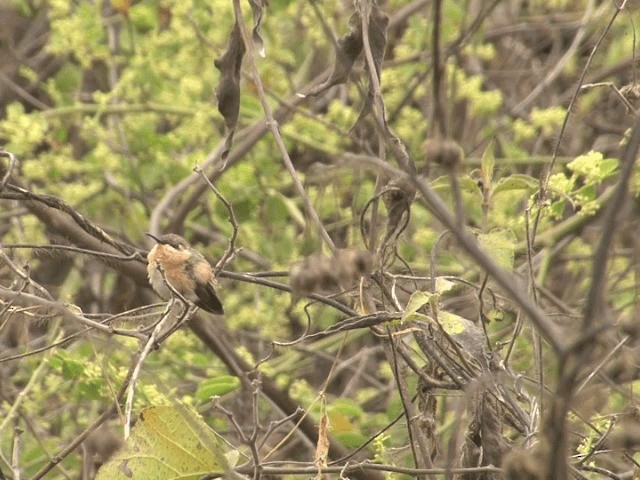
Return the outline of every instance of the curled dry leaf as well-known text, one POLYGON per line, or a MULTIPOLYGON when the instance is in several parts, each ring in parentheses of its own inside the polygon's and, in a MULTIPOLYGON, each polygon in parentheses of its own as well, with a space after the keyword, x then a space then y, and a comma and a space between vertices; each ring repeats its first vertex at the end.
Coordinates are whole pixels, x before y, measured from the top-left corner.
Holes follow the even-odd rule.
POLYGON ((237 19, 229 37, 226 50, 222 56, 214 61, 214 65, 221 73, 219 82, 216 91, 216 95, 218 102, 218 109, 224 119, 227 130, 227 136, 222 154, 222 160, 226 159, 233 143, 233 138, 237 125, 239 115, 240 103, 240 76, 243 57, 246 50, 241 34, 237 19))
POLYGON ((361 19, 360 15, 357 11, 350 18, 349 22, 350 32, 339 39, 335 47, 335 61, 330 75, 326 82, 318 86, 309 93, 309 95, 317 95, 329 88, 335 85, 345 83, 357 58, 360 54, 363 48, 361 19))
MULTIPOLYGON (((501 465, 503 457, 511 447, 502 432, 504 421, 504 409, 488 390, 482 390, 472 395, 469 402, 469 412, 471 419, 464 436, 465 440, 462 449, 461 465, 465 467, 472 467, 492 465, 501 465)), ((483 473, 461 474, 458 480, 497 480, 503 477, 499 474, 488 472, 483 473)))
POLYGON ((265 57, 265 47, 264 42, 260 34, 260 30, 262 22, 264 7, 266 3, 266 0, 249 0, 252 10, 254 18, 254 27, 252 31, 252 38, 253 42, 257 49, 261 57, 265 57))
MULTIPOLYGON (((329 419, 326 413, 323 413, 318 426, 318 440, 315 455, 315 463, 318 468, 326 467, 330 444, 329 435, 329 419)), ((316 478, 323 478, 319 474, 316 478)))
MULTIPOLYGON (((330 87, 346 82, 356 60, 362 52, 364 45, 363 41, 362 18, 361 14, 358 10, 349 19, 349 32, 338 40, 335 49, 335 60, 329 78, 325 82, 309 92, 309 95, 318 95, 330 87)), ((369 18, 369 27, 368 38, 376 70, 375 74, 379 79, 387 41, 386 31, 389 21, 388 16, 379 9, 377 5, 373 5, 369 18)), ((368 70, 368 66, 364 67, 368 70)), ((367 104, 366 102, 363 111, 367 104)))
MULTIPOLYGON (((372 7, 368 21, 369 28, 367 34, 368 41, 375 70, 375 72, 371 72, 369 68, 369 64, 365 61, 365 69, 371 79, 371 75, 375 75, 379 83, 381 69, 385 54, 387 39, 387 28, 389 21, 389 17, 374 4, 372 7)), ((368 114, 372 109, 375 93, 373 83, 370 79, 369 83, 368 94, 359 114, 358 118, 352 128, 355 128, 368 114)))
POLYGON ((412 184, 407 180, 401 179, 393 179, 388 182, 386 189, 389 191, 382 196, 383 201, 387 210, 387 224, 385 238, 383 243, 387 243, 394 235, 399 236, 402 232, 408 223, 409 219, 411 205, 416 195, 416 191, 412 184))

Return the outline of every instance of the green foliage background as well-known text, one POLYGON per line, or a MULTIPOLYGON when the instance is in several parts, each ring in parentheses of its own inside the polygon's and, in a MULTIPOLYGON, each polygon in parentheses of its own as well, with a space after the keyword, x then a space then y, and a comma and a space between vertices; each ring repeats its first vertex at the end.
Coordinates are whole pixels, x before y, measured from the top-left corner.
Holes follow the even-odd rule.
MULTIPOLYGON (((540 303, 569 332, 576 327, 590 281, 591 261, 599 233, 599 213, 617 179, 619 147, 636 114, 637 90, 632 30, 640 15, 631 8, 614 22, 588 68, 586 83, 609 81, 620 95, 605 86, 581 90, 569 119, 544 199, 535 195, 550 163, 576 82, 615 9, 613 5, 582 0, 528 3, 506 1, 490 8, 481 1, 444 0, 441 40, 446 57, 446 104, 450 135, 466 153, 457 175, 467 223, 500 265, 527 277, 527 221, 538 217, 534 279, 549 293, 540 303), (562 70, 530 104, 517 108, 520 102, 543 81, 565 52, 572 52, 562 70), (571 43, 579 29, 585 38, 575 50, 571 43)), ((34 58, 17 62, 11 74, 19 89, 7 88, 0 105, 0 145, 20 158, 15 174, 35 192, 59 197, 111 234, 143 248, 152 210, 224 141, 226 131, 214 97, 219 74, 212 60, 222 55, 234 21, 232 1, 163 1, 113 2, 13 0, 1 8, 16 39, 41 14, 47 19, 40 55, 56 65, 48 71, 34 58)), ((137 342, 91 334, 43 353, 0 364, 3 377, 0 418, 10 414, 25 429, 19 458, 26 479, 97 417, 123 379, 137 342), (16 392, 28 390, 18 403, 16 392)), ((374 172, 344 161, 343 153, 378 150, 374 122, 353 130, 368 84, 360 61, 347 82, 318 97, 306 99, 280 127, 287 148, 317 212, 338 247, 363 246, 359 216, 377 188, 374 172)), ((391 369, 377 340, 366 330, 350 333, 343 347, 341 335, 293 347, 281 347, 259 368, 318 418, 323 411, 315 399, 334 356, 361 366, 362 378, 349 385, 353 370, 343 365, 329 387, 327 411, 337 440, 354 449, 402 412, 391 369)), ((286 172, 273 138, 267 134, 236 163, 228 165, 215 184, 232 206, 239 224, 237 247, 243 248, 228 268, 237 272, 282 271, 323 247, 286 172)), ((389 123, 430 183, 454 209, 449 170, 425 160, 424 141, 436 135, 432 91, 433 20, 428 5, 403 18, 407 0, 390 0, 381 7, 392 17, 381 85, 389 123)), ((337 37, 347 33, 351 2, 272 0, 262 25, 267 57, 258 59, 260 75, 274 110, 333 64, 333 42, 321 22, 337 37)), ((187 329, 176 333, 146 361, 133 408, 181 402, 197 409, 222 436, 234 437, 229 422, 210 405, 212 395, 240 410, 250 395, 187 329)), ((239 353, 253 365, 269 353, 271 340, 291 341, 307 321, 303 301, 293 305, 290 295, 252 284, 221 280, 226 319, 239 353)), ((65 257, 71 268, 60 284, 47 284, 47 271, 39 278, 62 301, 79 306, 87 314, 113 314, 141 305, 144 285, 128 286, 120 273, 88 256, 65 257)), ((610 264, 606 295, 611 326, 638 315, 637 198, 640 179, 636 168, 628 222, 620 226, 610 264)), ((499 292, 485 312, 489 345, 504 355, 513 338, 509 361, 514 372, 534 379, 544 369, 544 382, 554 382, 556 362, 551 354, 534 361, 535 336, 525 321, 525 333, 515 336, 522 312, 499 292)), ((443 229, 423 201, 413 203, 410 222, 394 247, 398 253, 384 264, 387 272, 428 277, 431 252, 443 229)), ((441 309, 478 321, 475 293, 485 273, 446 238, 436 255, 435 273, 472 285, 440 293, 441 309)), ((180 229, 212 262, 221 256, 232 230, 226 209, 208 189, 190 208, 180 229)), ((32 350, 35 337, 50 345, 78 329, 56 318, 17 312, 10 319, 3 310, 0 321, 30 323, 18 341, 5 338, 2 358, 32 350)), ((5 199, 0 205, 2 244, 47 244, 52 239, 44 224, 5 199)), ((406 426, 398 425, 366 452, 386 464, 411 465, 406 426)), ((587 412, 594 422, 620 414, 634 401, 635 376, 622 387, 609 389, 598 407, 587 412)), ((239 122, 239 131, 265 119, 255 86, 244 70, 239 122)), ((455 434, 455 409, 445 397, 439 405, 438 435, 443 445, 455 434)), ((327 306, 310 307, 311 331, 326 329, 344 316, 327 306)), ((0 465, 6 473, 13 446, 12 424, 0 423, 0 465)), ((47 257, 19 248, 11 253, 14 262, 37 271, 47 257)), ((82 470, 81 454, 66 457, 51 478, 82 470)), ((582 424, 580 446, 598 436, 582 424)), ((260 406, 261 419, 266 423, 275 412, 267 405, 260 406)), ((3 287, 11 285, 12 271, 0 270, 3 287)), ((173 228, 170 209, 160 227, 173 228)), ((504 434, 518 444, 523 441, 510 431, 504 434)), ((417 378, 409 378, 410 390, 416 392, 417 378)), ((249 26, 250 7, 242 3, 249 26)), ((415 348, 415 361, 426 363, 415 348)))

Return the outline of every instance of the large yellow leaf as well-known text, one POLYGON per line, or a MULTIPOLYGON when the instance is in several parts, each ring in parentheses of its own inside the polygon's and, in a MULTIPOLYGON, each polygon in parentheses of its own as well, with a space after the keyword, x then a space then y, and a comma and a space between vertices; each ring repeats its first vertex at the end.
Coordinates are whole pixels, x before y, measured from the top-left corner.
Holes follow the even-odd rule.
POLYGON ((96 480, 141 480, 151 479, 178 480, 197 479, 206 474, 217 472, 222 474, 228 470, 227 462, 218 440, 205 422, 194 412, 184 407, 158 406, 144 409, 130 436, 121 450, 97 472, 96 480))

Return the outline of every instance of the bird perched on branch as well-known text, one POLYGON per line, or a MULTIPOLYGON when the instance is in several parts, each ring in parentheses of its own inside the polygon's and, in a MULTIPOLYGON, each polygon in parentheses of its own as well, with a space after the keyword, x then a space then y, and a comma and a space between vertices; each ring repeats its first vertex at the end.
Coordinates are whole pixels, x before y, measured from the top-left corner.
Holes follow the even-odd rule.
POLYGON ((188 242, 180 236, 175 234, 166 234, 158 237, 147 233, 147 235, 154 239, 157 243, 148 254, 148 274, 150 283, 154 290, 163 298, 171 298, 171 292, 166 283, 167 282, 179 293, 199 307, 214 314, 223 314, 224 310, 221 302, 214 288, 216 282, 211 266, 204 256, 190 246, 188 242))

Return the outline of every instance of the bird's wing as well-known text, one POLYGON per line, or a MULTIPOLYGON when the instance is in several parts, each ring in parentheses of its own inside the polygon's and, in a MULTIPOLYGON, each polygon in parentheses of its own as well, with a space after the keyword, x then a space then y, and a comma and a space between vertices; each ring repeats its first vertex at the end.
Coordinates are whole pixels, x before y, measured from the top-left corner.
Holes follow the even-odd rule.
POLYGON ((195 293, 199 299, 195 303, 197 306, 211 313, 222 315, 224 312, 223 306, 217 294, 214 289, 212 281, 204 284, 196 282, 195 293))

